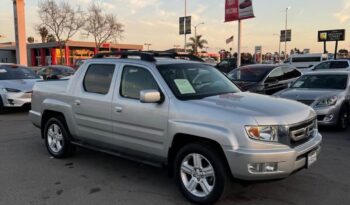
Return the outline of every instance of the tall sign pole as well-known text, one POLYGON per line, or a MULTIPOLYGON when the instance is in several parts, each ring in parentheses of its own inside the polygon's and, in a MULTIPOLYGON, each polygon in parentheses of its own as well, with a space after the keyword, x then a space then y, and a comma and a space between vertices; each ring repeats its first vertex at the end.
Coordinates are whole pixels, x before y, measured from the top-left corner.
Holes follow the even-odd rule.
POLYGON ((185 28, 185 32, 184 37, 185 35, 184 40, 184 47, 186 53, 187 49, 186 51, 187 45, 187 36, 186 25, 187 11, 187 0, 185 0, 185 23, 184 24, 185 28))
POLYGON ((27 52, 26 41, 25 20, 25 5, 24 0, 13 0, 14 18, 15 30, 16 50, 16 54, 17 64, 26 65, 27 65, 27 52))
POLYGON ((242 37, 241 33, 242 29, 242 23, 240 19, 238 22, 238 41, 237 56, 237 67, 240 67, 241 65, 241 45, 242 37))
POLYGON ((245 19, 254 18, 253 5, 252 0, 226 0, 225 3, 225 22, 239 21, 238 22, 238 38, 237 59, 237 66, 238 68, 241 64, 241 56, 242 36, 242 22, 241 20, 245 19))

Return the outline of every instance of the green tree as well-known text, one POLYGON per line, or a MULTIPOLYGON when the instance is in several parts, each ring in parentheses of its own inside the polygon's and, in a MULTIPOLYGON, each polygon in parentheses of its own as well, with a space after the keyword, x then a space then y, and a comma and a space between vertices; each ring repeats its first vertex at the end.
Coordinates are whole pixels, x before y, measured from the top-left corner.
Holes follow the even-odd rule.
POLYGON ((45 43, 48 35, 49 33, 46 27, 42 27, 38 26, 37 29, 38 34, 41 36, 42 42, 43 43, 45 43))
POLYGON ((191 41, 187 44, 187 48, 188 47, 192 48, 192 50, 196 55, 198 52, 198 48, 201 49, 202 49, 208 44, 207 40, 203 39, 202 40, 202 35, 199 35, 195 37, 191 37, 189 40, 191 41))
POLYGON ((28 43, 34 43, 35 40, 34 37, 31 36, 27 38, 28 43))
POLYGON ((50 34, 48 35, 46 40, 48 41, 46 42, 56 42, 56 39, 54 35, 50 34))

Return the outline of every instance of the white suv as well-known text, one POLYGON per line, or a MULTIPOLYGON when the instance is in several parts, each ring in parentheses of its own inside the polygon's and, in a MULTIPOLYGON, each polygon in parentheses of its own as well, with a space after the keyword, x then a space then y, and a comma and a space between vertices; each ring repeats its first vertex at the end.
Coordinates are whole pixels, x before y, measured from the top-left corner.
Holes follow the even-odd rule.
POLYGON ((316 65, 309 70, 312 71, 350 71, 350 60, 348 59, 341 59, 337 60, 331 60, 325 61, 317 65, 316 65))

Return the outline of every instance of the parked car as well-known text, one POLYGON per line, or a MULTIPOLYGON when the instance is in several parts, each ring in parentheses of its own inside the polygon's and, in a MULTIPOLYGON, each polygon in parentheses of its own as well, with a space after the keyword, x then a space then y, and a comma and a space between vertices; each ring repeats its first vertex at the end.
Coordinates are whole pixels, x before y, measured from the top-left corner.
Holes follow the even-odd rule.
POLYGON ((284 63, 284 64, 291 65, 297 68, 303 73, 309 72, 310 68, 324 61, 328 60, 328 58, 327 54, 293 54, 295 55, 291 55, 284 63))
POLYGON ((159 166, 168 165, 183 195, 192 202, 199 204, 213 204, 220 198, 231 177, 247 180, 266 180, 284 178, 296 171, 310 166, 318 160, 322 138, 316 127, 316 112, 308 106, 288 100, 250 93, 243 93, 224 75, 213 67, 205 64, 191 61, 166 58, 155 58, 153 54, 138 52, 125 52, 121 53, 100 54, 85 63, 70 80, 38 82, 34 87, 32 108, 30 117, 35 126, 39 127, 49 153, 56 158, 70 157, 76 145, 159 166), (113 54, 122 58, 103 57, 113 54))
POLYGON ((333 60, 325 61, 311 68, 310 71, 350 71, 350 60, 348 59, 341 59, 337 60, 333 60))
POLYGON ((237 59, 233 58, 228 58, 230 59, 225 59, 221 60, 221 62, 216 65, 216 68, 223 73, 227 74, 228 73, 237 68, 237 59))
POLYGON ((304 75, 287 89, 275 94, 277 96, 284 98, 295 100, 310 106, 316 111, 319 125, 332 126, 337 126, 344 130, 349 126, 350 104, 350 72, 336 71, 331 72, 313 72, 304 75))
POLYGON ((257 93, 270 95, 275 93, 288 87, 288 85, 294 81, 302 75, 299 70, 293 67, 284 65, 267 65, 257 64, 255 65, 243 66, 229 73, 228 76, 234 83, 240 87, 242 91, 247 91, 257 93))
POLYGON ((40 77, 33 72, 32 70, 26 67, 18 65, 12 64, 0 64, 0 113, 2 113, 8 108, 16 108, 25 106, 30 105, 31 101, 32 90, 33 86, 36 81, 40 80, 40 77))
POLYGON ((47 66, 42 68, 42 69, 37 72, 44 80, 48 80, 61 79, 61 78, 73 75, 75 72, 76 71, 72 68, 67 66, 57 65, 50 65, 52 66, 47 66))

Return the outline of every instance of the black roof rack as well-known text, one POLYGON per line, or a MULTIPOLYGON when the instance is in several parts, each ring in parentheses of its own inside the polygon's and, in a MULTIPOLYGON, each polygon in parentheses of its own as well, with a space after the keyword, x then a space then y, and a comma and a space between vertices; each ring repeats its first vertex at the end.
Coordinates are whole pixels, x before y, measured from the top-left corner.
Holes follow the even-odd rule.
POLYGON ((155 57, 162 57, 166 58, 181 59, 189 60, 191 61, 204 62, 204 60, 199 57, 196 56, 191 54, 181 54, 174 52, 155 51, 146 51, 146 53, 154 54, 152 55, 155 57))
POLYGON ((95 59, 99 59, 113 56, 118 57, 121 59, 126 59, 132 56, 140 57, 141 60, 150 62, 154 62, 156 61, 155 57, 160 57, 176 59, 182 59, 199 62, 204 62, 204 60, 194 55, 190 54, 182 54, 170 52, 154 51, 141 51, 143 52, 137 51, 118 51, 116 52, 104 52, 96 54, 93 58, 95 59))
POLYGON ((96 54, 93 58, 95 59, 99 59, 113 56, 118 57, 121 59, 126 59, 132 56, 140 57, 141 60, 150 62, 154 62, 157 60, 153 57, 155 56, 151 53, 131 51, 131 52, 118 51, 116 52, 105 52, 96 54))

